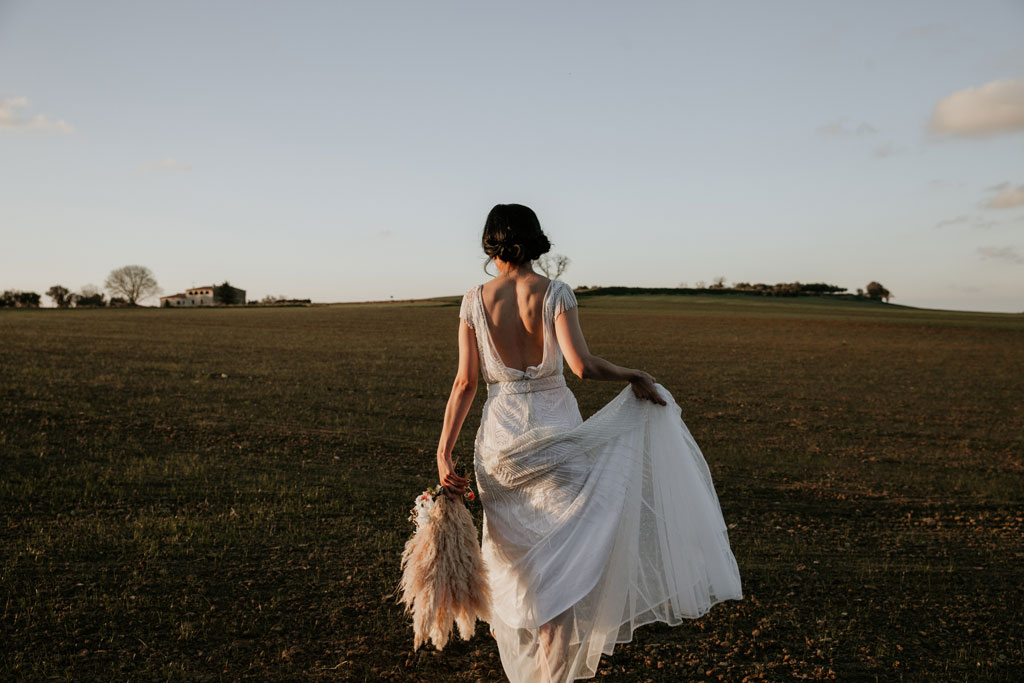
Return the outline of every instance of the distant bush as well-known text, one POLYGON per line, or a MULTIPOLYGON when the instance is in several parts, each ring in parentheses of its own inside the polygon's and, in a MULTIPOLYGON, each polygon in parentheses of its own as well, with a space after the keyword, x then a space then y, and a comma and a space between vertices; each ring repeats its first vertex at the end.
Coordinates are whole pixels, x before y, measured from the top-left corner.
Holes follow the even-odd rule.
POLYGON ((0 296, 0 307, 15 308, 39 308, 41 296, 38 293, 18 290, 5 290, 0 296))
POLYGON ((732 287, 725 287, 724 278, 718 277, 709 287, 702 281, 698 281, 695 287, 687 287, 684 282, 679 288, 600 287, 578 288, 575 292, 583 294, 625 295, 662 294, 738 294, 760 296, 783 296, 787 297, 806 296, 832 296, 837 295, 850 297, 846 288, 826 283, 802 283, 798 282, 769 284, 761 283, 752 284, 745 282, 734 283, 732 287))
POLYGON ((53 285, 45 294, 50 297, 58 308, 66 308, 70 307, 73 301, 72 293, 66 288, 61 285, 53 285))
POLYGON ((311 299, 296 299, 280 296, 267 295, 258 301, 250 301, 249 305, 282 305, 298 305, 311 304, 311 299))
POLYGON ((107 304, 105 295, 93 285, 86 285, 82 287, 81 292, 72 295, 74 304, 76 308, 88 308, 105 307, 107 304))
POLYGON ((243 292, 240 290, 231 286, 229 282, 225 281, 221 285, 215 286, 213 291, 214 301, 217 303, 230 305, 243 303, 242 298, 243 292))
POLYGON ((884 300, 887 302, 892 295, 886 288, 876 281, 873 281, 866 286, 867 296, 873 300, 879 301, 884 300))

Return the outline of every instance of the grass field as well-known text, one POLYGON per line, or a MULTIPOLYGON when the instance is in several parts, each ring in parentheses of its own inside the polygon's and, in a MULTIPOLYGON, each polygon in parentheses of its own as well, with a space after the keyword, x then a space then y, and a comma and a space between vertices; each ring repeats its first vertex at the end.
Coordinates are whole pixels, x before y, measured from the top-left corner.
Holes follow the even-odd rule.
MULTIPOLYGON (((393 598, 411 498, 436 480, 434 453, 455 364, 458 299, 415 303, 274 309, 2 311, 0 323, 0 680, 278 680, 503 681, 496 646, 481 624, 473 640, 411 655, 411 624, 393 598)), ((620 681, 840 679, 846 681, 1019 681, 1024 655, 1024 316, 912 310, 872 303, 661 296, 581 298, 580 318, 593 351, 619 363, 646 368, 673 393, 710 464, 744 582, 745 600, 718 605, 706 618, 674 628, 648 624, 603 661, 597 678, 620 681)), ((621 386, 569 379, 585 417, 612 398, 621 386)), ((479 392, 455 454, 468 464, 484 391, 479 392)))

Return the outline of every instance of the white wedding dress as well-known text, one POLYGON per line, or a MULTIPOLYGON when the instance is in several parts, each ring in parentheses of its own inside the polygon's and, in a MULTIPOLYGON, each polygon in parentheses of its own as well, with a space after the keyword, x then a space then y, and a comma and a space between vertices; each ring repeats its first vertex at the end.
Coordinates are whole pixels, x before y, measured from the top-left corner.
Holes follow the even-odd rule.
POLYGON ((616 643, 631 641, 634 628, 656 620, 672 625, 703 615, 718 601, 742 598, 740 578, 707 464, 680 416, 680 409, 664 386, 657 385, 667 407, 636 398, 629 386, 585 422, 563 376, 563 360, 554 329, 554 319, 577 302, 570 286, 554 279, 546 291, 543 308, 544 349, 542 362, 523 371, 505 366, 492 342, 479 285, 465 294, 459 315, 474 329, 488 393, 475 443, 474 469, 483 513, 482 548, 492 595, 491 627, 506 675, 514 683, 560 682, 593 677, 603 652, 610 655, 616 643))

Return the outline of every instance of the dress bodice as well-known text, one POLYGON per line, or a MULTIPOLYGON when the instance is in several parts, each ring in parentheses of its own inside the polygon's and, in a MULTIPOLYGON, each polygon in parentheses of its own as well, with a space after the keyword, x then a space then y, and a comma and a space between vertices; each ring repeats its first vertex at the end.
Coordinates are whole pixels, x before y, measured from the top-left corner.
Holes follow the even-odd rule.
POLYGON ((563 359, 554 329, 554 320, 564 311, 577 305, 575 296, 570 286, 561 280, 551 280, 546 290, 542 306, 543 320, 543 353, 541 362, 535 366, 529 366, 523 370, 509 367, 504 364, 492 340, 486 312, 481 294, 482 285, 478 285, 467 291, 462 300, 460 315, 475 332, 479 352, 481 372, 487 384, 539 379, 554 375, 561 376, 563 371, 563 359))

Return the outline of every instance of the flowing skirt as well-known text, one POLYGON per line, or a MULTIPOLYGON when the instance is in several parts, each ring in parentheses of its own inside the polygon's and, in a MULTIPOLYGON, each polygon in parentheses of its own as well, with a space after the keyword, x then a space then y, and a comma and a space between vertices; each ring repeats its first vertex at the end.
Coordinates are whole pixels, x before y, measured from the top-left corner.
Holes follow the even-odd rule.
MULTIPOLYGON (((629 642, 636 627, 655 621, 673 625, 701 616, 719 601, 742 598, 740 577, 710 473, 701 452, 681 418, 681 410, 666 388, 656 385, 667 407, 637 399, 629 387, 587 420, 568 428, 546 419, 528 421, 525 431, 495 439, 487 405, 477 438, 474 468, 484 515, 482 548, 492 595, 491 631, 497 640, 504 671, 511 682, 567 681, 594 676, 602 654, 611 654, 616 643, 629 642)), ((535 405, 540 394, 494 396, 504 414, 535 405)), ((576 400, 565 386, 546 396, 557 405, 576 400)))

